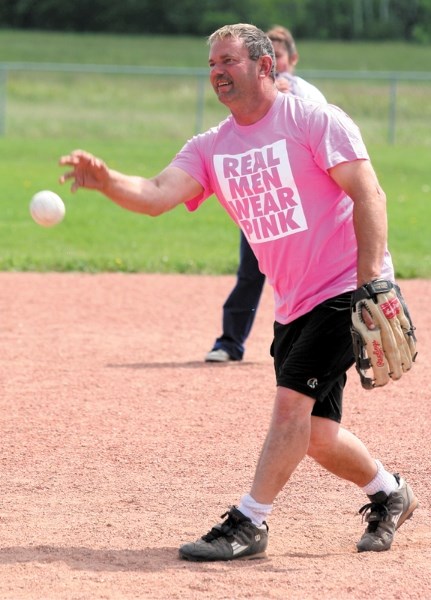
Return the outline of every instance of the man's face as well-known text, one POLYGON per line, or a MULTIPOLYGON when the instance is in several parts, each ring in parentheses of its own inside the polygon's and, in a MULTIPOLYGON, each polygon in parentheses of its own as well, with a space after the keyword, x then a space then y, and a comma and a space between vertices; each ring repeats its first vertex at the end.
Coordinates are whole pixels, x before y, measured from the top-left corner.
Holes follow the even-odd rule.
POLYGON ((220 101, 229 107, 233 104, 239 101, 246 101, 255 90, 258 82, 258 76, 260 65, 260 61, 252 61, 249 57, 248 51, 243 45, 242 41, 234 38, 225 38, 227 39, 215 41, 211 46, 209 55, 210 81, 220 101))

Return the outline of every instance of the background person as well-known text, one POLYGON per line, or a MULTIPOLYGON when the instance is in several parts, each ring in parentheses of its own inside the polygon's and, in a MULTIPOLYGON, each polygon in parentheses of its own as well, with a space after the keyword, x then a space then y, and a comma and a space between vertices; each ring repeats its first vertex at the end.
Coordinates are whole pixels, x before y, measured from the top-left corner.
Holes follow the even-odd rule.
MULTIPOLYGON (((205 357, 205 362, 216 362, 241 361, 245 351, 245 342, 250 333, 261 297, 265 280, 265 276, 261 273, 256 257, 243 233, 240 233, 239 264, 234 287, 223 305, 222 320, 222 334, 216 339, 212 348, 205 357)), ((274 47, 276 66, 275 84, 279 90, 286 93, 290 93, 319 102, 327 102, 325 97, 318 88, 294 74, 299 57, 293 36, 289 30, 280 26, 276 26, 266 32, 274 47)))
POLYGON ((270 29, 267 33, 273 44, 276 62, 276 85, 280 91, 289 92, 301 97, 320 102, 326 102, 326 98, 318 88, 295 74, 295 68, 299 60, 299 55, 296 48, 296 44, 292 34, 287 28, 277 25, 270 29))
MULTIPOLYGON (((102 160, 80 149, 60 158, 60 164, 71 168, 60 177, 61 184, 71 180, 73 192, 82 187, 98 190, 123 208, 155 217, 183 203, 192 212, 213 194, 246 234, 274 291, 275 311, 274 334, 272 348, 277 386, 272 417, 255 472, 250 492, 242 496, 238 507, 231 507, 223 516, 226 520, 196 541, 181 545, 180 557, 197 561, 227 560, 265 556, 268 540, 267 519, 275 499, 306 454, 327 471, 360 487, 370 499, 361 509, 368 527, 356 546, 359 551, 382 551, 391 548, 396 530, 413 513, 418 503, 405 479, 386 470, 355 435, 340 425, 346 372, 354 362, 350 308, 352 297, 376 281, 394 285, 394 270, 387 244, 386 198, 372 166, 358 128, 346 114, 335 106, 305 101, 293 95, 280 93, 275 86, 274 53, 270 40, 261 30, 249 24, 223 26, 209 37, 210 82, 221 103, 228 107, 231 114, 217 126, 189 140, 167 167, 151 179, 128 175, 109 168, 102 160)), ((396 314, 400 306, 386 302, 385 327, 396 314)), ((236 432, 225 432, 230 453, 235 451, 234 443, 241 443, 236 432)), ((375 331, 375 325, 367 311, 360 311, 365 329, 375 331)), ((384 426, 383 419, 376 419, 376 427, 384 426)))

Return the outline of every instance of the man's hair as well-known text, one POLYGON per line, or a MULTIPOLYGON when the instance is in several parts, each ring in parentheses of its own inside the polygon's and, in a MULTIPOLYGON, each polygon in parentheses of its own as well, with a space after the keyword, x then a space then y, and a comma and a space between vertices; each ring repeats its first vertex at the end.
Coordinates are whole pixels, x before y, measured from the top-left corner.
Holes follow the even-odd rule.
POLYGON ((290 58, 293 56, 298 54, 296 49, 296 45, 293 36, 290 31, 286 28, 278 25, 273 26, 268 32, 267 30, 267 35, 272 42, 280 42, 284 44, 286 48, 288 54, 290 58))
POLYGON ((265 55, 269 55, 272 60, 272 66, 270 75, 273 80, 275 79, 275 56, 273 47, 270 39, 262 30, 250 24, 237 23, 239 24, 226 25, 218 29, 208 37, 208 44, 211 46, 215 41, 230 38, 242 40, 243 44, 248 50, 249 58, 254 61, 265 55))

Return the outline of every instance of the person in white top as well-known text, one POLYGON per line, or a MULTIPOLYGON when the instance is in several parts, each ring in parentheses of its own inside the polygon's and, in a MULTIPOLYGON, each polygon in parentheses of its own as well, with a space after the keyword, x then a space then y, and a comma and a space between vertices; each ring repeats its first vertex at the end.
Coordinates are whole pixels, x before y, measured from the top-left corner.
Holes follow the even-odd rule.
POLYGON ((318 88, 294 73, 299 60, 299 56, 293 36, 287 28, 278 25, 266 32, 271 41, 274 48, 276 63, 276 85, 280 91, 289 92, 301 97, 320 102, 327 102, 326 98, 318 88))
MULTIPOLYGON (((208 363, 222 363, 230 361, 242 361, 245 350, 245 343, 250 333, 263 290, 265 277, 259 269, 257 260, 244 234, 240 230, 240 258, 235 285, 223 305, 222 320, 222 333, 214 342, 212 349, 206 355, 204 360, 208 363)), ((273 45, 275 57, 275 84, 280 91, 319 102, 326 103, 326 98, 318 88, 295 74, 295 68, 299 60, 299 56, 293 36, 289 30, 277 25, 270 29, 267 34, 273 45)))

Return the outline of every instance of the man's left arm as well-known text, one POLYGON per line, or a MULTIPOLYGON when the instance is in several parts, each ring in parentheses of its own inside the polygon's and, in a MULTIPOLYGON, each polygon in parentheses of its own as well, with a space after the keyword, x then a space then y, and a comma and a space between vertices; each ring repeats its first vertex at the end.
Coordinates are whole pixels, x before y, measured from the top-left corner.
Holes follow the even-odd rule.
POLYGON ((387 225, 386 196, 379 183, 375 172, 369 160, 362 159, 339 164, 329 170, 329 174, 353 201, 353 220, 358 249, 357 266, 357 287, 380 277, 387 243, 387 225))
POLYGON ((357 280, 358 289, 352 294, 352 336, 356 367, 363 387, 367 389, 385 385, 391 378, 396 380, 411 368, 416 356, 416 339, 412 322, 405 302, 398 287, 391 282, 380 278, 387 241, 387 227, 386 198, 369 160, 357 160, 338 165, 330 170, 330 175, 354 202, 353 217, 358 249, 357 266, 357 280))

